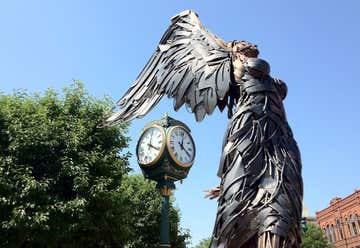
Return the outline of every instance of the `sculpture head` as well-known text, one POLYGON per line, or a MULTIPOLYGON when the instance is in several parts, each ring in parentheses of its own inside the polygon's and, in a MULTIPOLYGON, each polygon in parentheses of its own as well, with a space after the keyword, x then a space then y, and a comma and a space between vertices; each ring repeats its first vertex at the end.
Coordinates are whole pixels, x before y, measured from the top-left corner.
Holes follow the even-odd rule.
POLYGON ((233 41, 232 43, 231 41, 232 52, 236 54, 237 53, 239 53, 246 56, 246 57, 255 58, 258 56, 259 52, 259 51, 256 45, 254 45, 246 41, 233 41))

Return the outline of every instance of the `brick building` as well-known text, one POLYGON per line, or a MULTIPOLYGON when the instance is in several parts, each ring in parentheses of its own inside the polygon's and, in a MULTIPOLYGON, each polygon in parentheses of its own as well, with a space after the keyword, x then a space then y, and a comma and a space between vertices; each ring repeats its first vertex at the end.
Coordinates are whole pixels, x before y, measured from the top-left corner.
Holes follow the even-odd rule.
POLYGON ((322 229, 328 240, 338 248, 360 248, 360 190, 355 190, 354 193, 342 199, 343 198, 336 197, 330 201, 330 206, 320 211, 316 212, 316 219, 318 224, 322 229))

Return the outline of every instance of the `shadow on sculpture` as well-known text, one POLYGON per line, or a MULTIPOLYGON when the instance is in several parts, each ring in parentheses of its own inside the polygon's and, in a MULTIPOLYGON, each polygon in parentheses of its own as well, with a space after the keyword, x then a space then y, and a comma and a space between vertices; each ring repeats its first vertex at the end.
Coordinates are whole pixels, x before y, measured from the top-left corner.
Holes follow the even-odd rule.
MULTIPOLYGON (((195 114, 196 120, 200 121, 217 107, 222 111, 227 106, 230 121, 224 137, 223 147, 218 175, 221 179, 216 220, 211 243, 211 248, 254 248, 300 247, 300 224, 303 192, 300 155, 297 145, 287 121, 282 101, 286 97, 287 88, 284 82, 270 76, 270 66, 266 61, 257 58, 259 52, 256 46, 244 41, 235 41, 226 43, 203 27, 198 18, 197 14, 191 11, 185 11, 172 18, 172 22, 162 38, 156 50, 134 83, 116 105, 116 112, 104 122, 103 126, 111 126, 121 122, 143 117, 166 95, 174 99, 174 109, 177 110, 184 105, 195 114)), ((216 190, 212 190, 209 196, 216 196, 216 190)))

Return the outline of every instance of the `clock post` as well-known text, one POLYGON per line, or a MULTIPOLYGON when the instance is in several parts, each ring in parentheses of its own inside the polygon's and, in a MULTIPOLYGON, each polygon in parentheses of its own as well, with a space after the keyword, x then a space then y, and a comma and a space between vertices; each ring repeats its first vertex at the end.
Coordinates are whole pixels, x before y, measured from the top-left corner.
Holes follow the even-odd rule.
POLYGON ((169 117, 166 112, 162 119, 153 121, 147 124, 143 129, 139 140, 137 144, 136 153, 139 164, 145 178, 156 181, 158 189, 162 197, 162 204, 160 230, 160 247, 170 247, 169 204, 169 200, 171 193, 175 188, 175 182, 186 178, 193 163, 195 158, 195 147, 194 142, 190 134, 190 129, 182 122, 169 117))
POLYGON ((158 182, 157 187, 159 191, 162 196, 161 221, 160 219, 160 247, 170 247, 170 234, 169 213, 169 200, 171 193, 172 190, 175 189, 175 185, 173 181, 165 179, 161 182, 158 182))

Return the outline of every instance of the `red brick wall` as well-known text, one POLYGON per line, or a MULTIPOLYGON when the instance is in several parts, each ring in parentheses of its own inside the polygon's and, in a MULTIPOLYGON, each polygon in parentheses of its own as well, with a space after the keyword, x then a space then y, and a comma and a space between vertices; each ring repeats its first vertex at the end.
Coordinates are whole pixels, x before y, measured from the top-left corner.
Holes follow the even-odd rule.
POLYGON ((356 190, 354 193, 342 199, 338 197, 331 199, 330 206, 323 210, 316 212, 316 217, 318 225, 324 230, 326 230, 326 235, 330 241, 330 238, 327 230, 329 227, 332 238, 332 243, 338 248, 360 248, 360 190, 356 190), (342 228, 343 238, 341 238, 337 222, 339 220, 342 228), (351 215, 354 221, 354 222, 349 221, 351 215))

